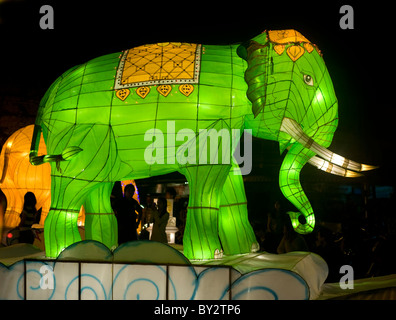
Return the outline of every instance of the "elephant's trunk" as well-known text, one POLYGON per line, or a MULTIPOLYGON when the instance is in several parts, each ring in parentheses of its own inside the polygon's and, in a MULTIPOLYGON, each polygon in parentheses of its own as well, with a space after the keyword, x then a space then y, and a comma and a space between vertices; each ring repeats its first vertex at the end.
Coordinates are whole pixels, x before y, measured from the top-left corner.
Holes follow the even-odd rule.
POLYGON ((311 205, 300 184, 300 172, 304 165, 308 162, 320 169, 330 173, 347 177, 357 177, 362 175, 353 171, 361 172, 378 168, 370 165, 361 164, 345 158, 330 151, 316 142, 304 132, 300 125, 295 120, 288 118, 284 118, 281 125, 280 131, 284 132, 290 135, 295 141, 291 146, 283 161, 280 171, 279 181, 281 190, 284 195, 299 211, 299 213, 289 212, 293 227, 295 231, 303 234, 311 232, 315 225, 315 220, 313 211, 311 205), (301 214, 305 219, 301 219, 301 214), (314 155, 322 157, 320 158, 314 155))
POLYGON ((280 170, 279 181, 280 188, 283 194, 300 212, 288 212, 294 229, 298 233, 304 234, 312 232, 315 225, 315 219, 312 207, 305 193, 304 192, 300 183, 300 172, 303 167, 315 153, 298 143, 291 146, 284 159, 280 170), (300 218, 301 214, 302 215, 306 219, 300 218))
POLYGON ((11 151, 12 141, 9 141, 5 147, 4 154, 3 162, 1 166, 0 164, 1 170, 0 185, 3 183, 6 176, 6 174, 8 166, 9 159, 11 151))

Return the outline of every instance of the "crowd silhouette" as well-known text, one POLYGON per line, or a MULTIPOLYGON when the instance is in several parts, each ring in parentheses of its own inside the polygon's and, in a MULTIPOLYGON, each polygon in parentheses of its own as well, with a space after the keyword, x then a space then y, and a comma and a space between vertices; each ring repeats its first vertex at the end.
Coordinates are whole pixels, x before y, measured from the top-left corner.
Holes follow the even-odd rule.
POLYGON ((286 212, 291 208, 286 205, 281 205, 280 201, 276 202, 272 210, 267 213, 264 221, 253 221, 253 225, 261 250, 271 253, 284 253, 292 251, 306 251, 313 252, 321 256, 326 262, 329 268, 329 273, 326 282, 338 282, 341 276, 340 271, 341 266, 348 265, 353 267, 355 279, 387 275, 396 273, 396 263, 393 257, 393 253, 396 246, 396 216, 393 211, 396 205, 394 195, 389 199, 372 199, 367 205, 364 213, 361 207, 348 200, 343 204, 338 203, 331 208, 337 207, 341 212, 335 212, 338 221, 328 221, 317 218, 315 229, 311 234, 300 236, 290 232, 290 219, 286 212), (300 239, 294 247, 290 245, 292 241, 291 236, 300 239), (285 244, 289 238, 289 246, 285 244))
MULTIPOLYGON (((396 203, 394 195, 386 199, 371 199, 364 208, 347 199, 344 203, 336 202, 327 204, 336 218, 332 222, 317 216, 315 230, 309 235, 298 235, 293 229, 287 213, 291 208, 286 200, 276 201, 270 210, 251 222, 261 251, 276 254, 280 254, 295 251, 308 251, 320 255, 326 262, 329 268, 329 273, 326 282, 337 282, 340 278, 340 268, 344 265, 349 265, 353 267, 355 279, 387 275, 396 273, 396 263, 392 256, 396 245, 396 217, 394 210, 396 203)), ((183 244, 183 236, 187 212, 188 198, 180 198, 171 188, 164 198, 156 194, 157 204, 153 202, 153 198, 149 193, 145 198, 142 205, 132 198, 136 190, 132 184, 126 186, 123 195, 120 184, 116 182, 111 199, 112 206, 118 220, 119 245, 127 241, 148 240, 150 235, 146 228, 150 223, 154 223, 151 240, 167 243, 167 238, 165 230, 169 217, 166 207, 166 198, 173 198, 173 215, 176 219, 178 231, 175 238, 175 244, 183 244), (140 235, 136 232, 141 222, 140 235)), ((34 233, 30 227, 40 220, 41 208, 36 209, 36 199, 33 193, 29 192, 25 194, 23 210, 20 215, 21 221, 17 228, 19 235, 18 242, 33 243, 34 239, 34 233)))

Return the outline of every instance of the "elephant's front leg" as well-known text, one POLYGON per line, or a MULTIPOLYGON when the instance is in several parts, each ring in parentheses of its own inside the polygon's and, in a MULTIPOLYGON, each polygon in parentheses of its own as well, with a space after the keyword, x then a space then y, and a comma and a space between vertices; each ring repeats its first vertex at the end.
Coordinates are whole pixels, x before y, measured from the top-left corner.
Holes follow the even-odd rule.
POLYGON ((87 196, 84 203, 85 213, 85 239, 96 240, 106 245, 110 249, 115 248, 118 243, 117 237, 118 231, 116 218, 113 212, 110 201, 110 197, 113 186, 113 182, 105 182, 107 183, 102 183, 90 192, 87 196))
POLYGON ((184 254, 188 259, 213 259, 216 249, 221 250, 221 245, 218 235, 218 218, 220 201, 220 197, 223 185, 230 169, 231 165, 200 165, 183 168, 182 172, 186 177, 189 183, 190 193, 186 223, 183 240, 184 254))
POLYGON ((221 196, 221 202, 219 214, 219 234, 225 253, 229 255, 253 252, 259 250, 259 245, 257 242, 253 229, 250 224, 248 218, 247 203, 243 180, 239 166, 234 162, 233 166, 228 175, 224 184, 221 196))

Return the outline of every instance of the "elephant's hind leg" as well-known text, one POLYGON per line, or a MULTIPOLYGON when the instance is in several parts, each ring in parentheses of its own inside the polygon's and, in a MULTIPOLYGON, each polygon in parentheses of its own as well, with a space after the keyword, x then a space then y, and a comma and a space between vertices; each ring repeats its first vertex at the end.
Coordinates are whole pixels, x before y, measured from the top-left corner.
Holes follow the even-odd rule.
POLYGON ((247 203, 243 181, 239 167, 235 164, 230 171, 224 184, 221 196, 221 201, 219 215, 219 235, 224 249, 224 253, 228 255, 246 253, 259 250, 259 245, 257 242, 253 229, 250 224, 248 218, 247 203))
POLYGON ((187 258, 192 259, 213 259, 216 249, 221 251, 221 245, 218 235, 218 219, 221 190, 231 165, 200 165, 183 168, 182 172, 186 177, 189 183, 190 193, 186 223, 183 241, 184 253, 187 258))
POLYGON ((90 184, 90 183, 86 181, 59 176, 52 176, 51 181, 51 207, 44 224, 44 236, 45 240, 46 256, 56 258, 63 249, 76 242, 81 241, 81 237, 78 230, 77 220, 84 197, 90 184))
POLYGON ((117 222, 110 203, 110 197, 113 186, 113 182, 107 182, 105 183, 100 183, 100 185, 94 188, 87 196, 84 204, 85 212, 85 238, 87 239, 96 240, 106 245, 110 249, 115 248, 118 242, 117 235, 118 235, 117 222))

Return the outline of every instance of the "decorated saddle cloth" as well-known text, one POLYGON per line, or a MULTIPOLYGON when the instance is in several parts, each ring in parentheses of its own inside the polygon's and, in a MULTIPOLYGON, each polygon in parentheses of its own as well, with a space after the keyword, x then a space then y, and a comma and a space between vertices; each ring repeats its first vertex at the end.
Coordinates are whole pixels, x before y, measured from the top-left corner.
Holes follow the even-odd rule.
POLYGON ((193 91, 193 84, 198 83, 199 77, 201 54, 201 45, 197 44, 169 42, 160 43, 144 45, 127 50, 123 54, 117 72, 115 84, 115 89, 119 91, 119 95, 125 95, 127 88, 136 88, 136 93, 143 98, 150 92, 150 86, 156 85, 159 93, 165 96, 167 96, 171 90, 171 84, 180 84, 180 92, 187 96, 193 91))

